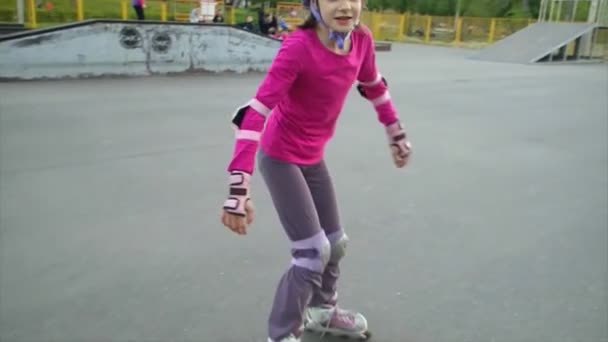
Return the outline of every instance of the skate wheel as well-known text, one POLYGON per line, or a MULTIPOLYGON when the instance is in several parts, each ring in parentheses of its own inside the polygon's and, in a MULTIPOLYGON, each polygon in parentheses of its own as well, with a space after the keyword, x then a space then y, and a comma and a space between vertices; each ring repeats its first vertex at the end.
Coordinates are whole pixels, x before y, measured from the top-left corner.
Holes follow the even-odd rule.
POLYGON ((361 334, 361 335, 356 337, 350 336, 345 336, 347 335, 342 336, 342 338, 347 339, 360 341, 364 341, 368 340, 371 336, 371 332, 367 331, 366 332, 361 334))
POLYGON ((332 335, 340 338, 344 340, 349 340, 364 341, 368 340, 371 336, 371 332, 367 331, 358 336, 347 335, 343 334, 330 334, 332 335))
POLYGON ((305 326, 303 330, 316 334, 324 334, 347 341, 353 341, 351 340, 360 341, 365 341, 372 337, 370 336, 372 335, 370 331, 367 331, 357 336, 350 335, 341 333, 329 332, 324 333, 317 331, 316 331, 305 326))

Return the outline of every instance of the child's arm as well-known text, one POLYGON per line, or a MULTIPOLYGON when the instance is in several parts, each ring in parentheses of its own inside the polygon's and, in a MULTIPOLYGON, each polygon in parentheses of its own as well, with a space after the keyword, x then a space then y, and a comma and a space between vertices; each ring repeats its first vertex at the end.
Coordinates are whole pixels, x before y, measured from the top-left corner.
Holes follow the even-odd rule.
POLYGON ((297 37, 293 37, 297 39, 288 39, 283 42, 266 75, 259 87, 253 99, 236 110, 232 122, 236 130, 234 150, 232 158, 227 168, 231 176, 231 194, 224 207, 227 211, 237 214, 245 214, 244 206, 249 196, 249 181, 254 169, 255 156, 267 116, 286 94, 302 69, 303 62, 307 55, 307 51, 297 37))
POLYGON ((386 80, 379 72, 376 64, 375 55, 375 47, 371 33, 366 28, 362 28, 366 31, 368 45, 366 56, 365 56, 359 73, 357 79, 358 83, 357 88, 360 94, 372 104, 378 116, 379 121, 386 126, 398 121, 397 112, 393 105, 386 80))
POLYGON ((396 164, 400 167, 404 166, 410 153, 411 147, 390 96, 386 79, 379 73, 375 59, 375 46, 370 32, 366 29, 368 40, 367 53, 364 59, 357 79, 358 81, 357 88, 360 94, 372 104, 377 114, 378 120, 385 126, 386 132, 396 164))
POLYGON ((282 45, 274 59, 265 77, 261 83, 254 97, 247 103, 236 110, 232 122, 236 130, 235 145, 233 157, 228 167, 228 171, 240 170, 252 174, 254 166, 254 159, 260 137, 267 116, 286 94, 295 80, 302 67, 303 60, 306 55, 305 49, 297 39, 287 39, 282 45))

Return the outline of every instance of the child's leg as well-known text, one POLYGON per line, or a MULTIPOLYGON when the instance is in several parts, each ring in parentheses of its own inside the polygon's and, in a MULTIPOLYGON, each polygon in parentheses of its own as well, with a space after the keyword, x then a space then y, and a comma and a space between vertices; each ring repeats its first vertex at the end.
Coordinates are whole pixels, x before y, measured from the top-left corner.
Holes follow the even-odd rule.
POLYGON ((348 237, 341 228, 338 207, 332 180, 324 160, 318 164, 314 166, 304 168, 303 170, 306 181, 312 195, 322 228, 325 232, 331 246, 331 251, 330 258, 322 276, 322 286, 314 291, 310 306, 318 306, 326 304, 335 305, 337 300, 337 290, 336 286, 340 273, 339 262, 344 257, 348 237))
POLYGON ((269 157, 260 150, 259 157, 259 169, 265 181, 281 223, 291 242, 292 265, 284 274, 280 280, 275 294, 273 306, 269 319, 269 337, 276 341, 281 339, 291 334, 297 335, 302 325, 303 314, 312 296, 314 289, 321 286, 321 275, 330 256, 330 244, 321 227, 312 197, 300 168, 295 165, 278 161, 269 157))
POLYGON ((306 329, 365 339, 369 337, 367 321, 363 315, 355 311, 340 309, 337 304, 337 292, 336 285, 340 272, 339 263, 344 256, 348 239, 340 224, 337 202, 332 181, 325 163, 321 162, 315 166, 303 168, 304 176, 310 189, 319 217, 320 223, 330 241, 331 251, 329 260, 322 277, 322 287, 314 289, 313 297, 306 312, 306 329))

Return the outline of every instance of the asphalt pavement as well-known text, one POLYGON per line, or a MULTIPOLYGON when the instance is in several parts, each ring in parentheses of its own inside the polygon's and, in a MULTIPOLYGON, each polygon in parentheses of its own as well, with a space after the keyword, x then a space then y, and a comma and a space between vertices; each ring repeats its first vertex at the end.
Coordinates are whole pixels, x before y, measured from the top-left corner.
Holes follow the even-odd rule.
MULTIPOLYGON (((379 52, 377 60, 415 149, 410 167, 399 170, 392 166, 384 132, 371 107, 353 88, 325 155, 337 189, 343 225, 351 239, 339 286, 340 305, 362 311, 369 321, 375 342, 608 342, 608 69, 605 64, 515 65, 467 60, 470 50, 414 45, 394 45, 392 52, 379 52)), ((219 223, 219 211, 227 192, 226 166, 232 153, 233 133, 228 121, 233 110, 253 96, 263 74, 214 76, 209 75, 0 83, 0 342, 154 341, 263 342, 266 338, 266 321, 277 280, 290 262, 289 247, 259 173, 253 176, 253 197, 258 213, 247 237, 233 235, 219 223)), ((307 336, 305 342, 318 341, 319 336, 307 336)))

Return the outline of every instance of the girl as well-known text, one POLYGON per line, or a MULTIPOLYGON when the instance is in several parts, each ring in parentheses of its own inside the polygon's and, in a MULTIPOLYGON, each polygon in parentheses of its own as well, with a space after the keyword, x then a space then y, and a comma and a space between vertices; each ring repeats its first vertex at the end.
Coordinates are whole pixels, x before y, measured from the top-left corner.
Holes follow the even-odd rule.
POLYGON ((406 165, 410 155, 410 146, 390 98, 385 80, 377 71, 373 39, 368 29, 358 24, 363 0, 313 0, 303 5, 311 11, 310 17, 283 42, 254 98, 235 112, 232 121, 236 129, 234 153, 229 166, 229 195, 224 204, 221 219, 224 225, 236 233, 244 235, 254 213, 250 191, 250 181, 259 144, 258 160, 260 172, 267 186, 280 221, 291 243, 291 265, 279 281, 268 323, 269 342, 299 342, 302 328, 320 332, 363 338, 367 337, 367 323, 363 314, 338 308, 336 283, 339 276, 339 264, 344 255, 348 239, 340 223, 334 188, 323 156, 326 143, 333 135, 337 119, 350 88, 356 81, 359 92, 370 101, 386 131, 394 163, 398 168, 406 165))

